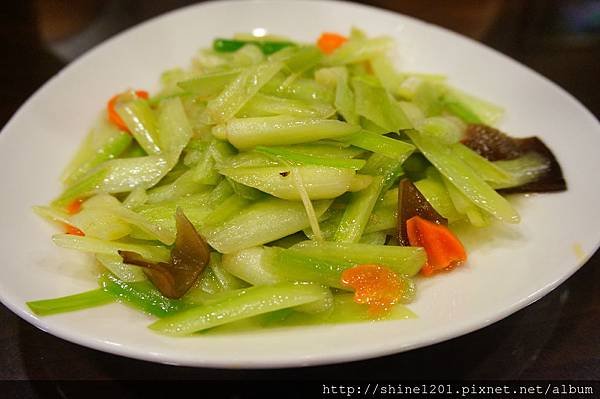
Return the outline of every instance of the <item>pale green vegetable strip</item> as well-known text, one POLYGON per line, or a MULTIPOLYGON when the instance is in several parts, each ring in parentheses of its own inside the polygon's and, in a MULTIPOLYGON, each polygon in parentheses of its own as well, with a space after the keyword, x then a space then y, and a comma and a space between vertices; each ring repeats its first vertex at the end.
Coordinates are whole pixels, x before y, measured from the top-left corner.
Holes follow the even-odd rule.
POLYGON ((461 192, 475 204, 488 212, 500 220, 511 223, 515 223, 519 222, 520 218, 518 214, 505 198, 504 198, 495 191, 469 166, 463 161, 452 153, 451 149, 436 141, 414 131, 408 131, 407 133, 413 142, 428 160, 461 192))
POLYGON ((360 115, 370 120, 388 132, 397 132, 401 130, 413 127, 410 122, 397 102, 388 94, 384 88, 373 82, 364 78, 353 78, 351 82, 355 95, 356 112, 360 115))
POLYGON ((512 179, 510 174, 498 166, 464 145, 460 143, 452 144, 452 152, 470 166, 473 170, 477 171, 477 174, 488 183, 492 183, 500 185, 510 184, 512 179))
POLYGON ((54 243, 60 247, 98 254, 103 254, 114 255, 120 250, 133 252, 137 253, 147 260, 153 262, 168 262, 170 258, 170 251, 167 247, 156 245, 151 245, 123 242, 101 240, 94 238, 70 235, 66 234, 57 234, 52 237, 54 243))
POLYGON ((245 150, 261 145, 281 145, 305 143, 323 139, 343 137, 358 132, 361 127, 336 120, 332 120, 309 118, 301 118, 286 116, 272 116, 270 117, 242 118, 230 120, 227 124, 216 126, 213 130, 213 135, 220 139, 227 140, 238 149, 245 150))
POLYGON ((58 209, 52 207, 44 206, 33 206, 32 209, 37 215, 43 218, 52 223, 57 224, 64 228, 64 224, 71 224, 70 217, 68 213, 58 209))
POLYGON ((371 263, 383 265, 392 268, 395 272, 409 276, 415 275, 425 263, 426 257, 425 251, 419 247, 385 246, 387 245, 373 245, 361 243, 350 243, 328 242, 305 241, 294 246, 287 251, 292 250, 305 255, 321 259, 326 259, 334 262, 339 261, 347 262, 354 265, 371 263))
POLYGON ((130 282, 144 281, 147 279, 141 267, 132 265, 124 264, 121 256, 117 254, 96 254, 97 261, 118 277, 121 281, 130 282))
POLYGON ((209 267, 212 269, 213 273, 221 287, 222 291, 230 291, 239 289, 248 286, 244 282, 233 275, 226 270, 222 265, 222 255, 214 251, 211 255, 209 267))
POLYGON ((166 335, 183 336, 202 330, 265 313, 321 300, 328 295, 328 290, 320 286, 312 284, 282 283, 275 285, 254 287, 246 289, 238 295, 213 304, 195 307, 164 318, 150 325, 151 329, 166 335))
POLYGON ((100 289, 95 289, 80 293, 51 299, 41 300, 27 302, 28 307, 38 316, 44 316, 61 313, 80 310, 103 305, 114 302, 114 298, 100 289))
POLYGON ((387 231, 391 231, 397 228, 397 206, 393 207, 388 206, 380 207, 375 206, 375 208, 369 217, 369 220, 365 228, 364 234, 371 234, 376 232, 387 231))
POLYGON ((126 125, 133 136, 146 153, 153 155, 161 154, 161 149, 158 136, 158 127, 156 118, 147 101, 143 100, 135 100, 115 105, 116 111, 126 125))
POLYGON ((414 124, 417 130, 422 133, 430 135, 446 144, 451 144, 458 143, 464 136, 466 126, 459 118, 448 116, 431 116, 433 117, 426 118, 414 124))
POLYGON ((325 103, 329 104, 333 103, 334 97, 334 93, 332 89, 320 84, 313 79, 305 78, 298 78, 291 81, 287 80, 284 74, 277 74, 273 79, 264 86, 262 92, 267 94, 271 94, 288 98, 304 101, 315 101, 321 103, 325 103))
POLYGON ((145 188, 153 187, 168 171, 166 159, 160 156, 155 155, 151 156, 132 158, 114 159, 105 162, 74 185, 65 190, 52 204, 56 206, 65 206, 75 199, 89 196, 98 193, 118 193, 130 191, 138 187, 145 188))
POLYGON ((414 146, 408 143, 364 130, 360 132, 343 139, 346 142, 357 147, 380 154, 399 161, 402 162, 408 158, 415 148, 414 146))
POLYGON ((186 92, 192 93, 200 98, 207 99, 216 96, 236 77, 240 74, 241 70, 239 69, 232 70, 207 74, 188 80, 178 82, 177 85, 186 92))
POLYGON ((468 122, 477 123, 482 122, 488 125, 495 125, 503 115, 504 111, 502 108, 489 102, 466 93, 450 86, 444 96, 444 102, 448 105, 456 105, 458 109, 462 109, 467 115, 474 114, 478 120, 468 120, 468 122))
POLYGON ((338 158, 349 159, 354 158, 364 153, 365 151, 359 148, 350 146, 341 142, 329 141, 316 141, 316 142, 301 144, 290 145, 284 147, 294 152, 303 154, 314 157, 323 158, 338 158))
POLYGON ((267 62, 252 66, 244 70, 230 83, 225 88, 217 97, 209 101, 206 109, 204 113, 204 120, 210 123, 225 123, 235 115, 246 103, 249 99, 261 89, 284 65, 280 62, 271 62, 267 62))
POLYGON ((234 193, 244 199, 251 201, 256 201, 262 199, 267 195, 265 193, 257 189, 238 182, 231 178, 226 175, 226 180, 232 188, 234 193))
MULTIPOLYGON (((198 230, 203 225, 205 221, 216 207, 232 195, 233 191, 228 182, 223 181, 210 192, 195 194, 175 200, 154 204, 148 204, 140 207, 136 210, 147 220, 169 234, 175 234, 175 221, 174 217, 177 207, 181 208, 186 216, 198 230)), ((135 238, 152 239, 146 235, 140 236, 136 233, 135 238)))
POLYGON ((393 42, 391 38, 387 37, 377 37, 370 39, 366 39, 350 40, 336 50, 330 55, 324 59, 324 63, 328 65, 338 65, 362 62, 383 54, 392 48, 393 42))
POLYGON ((335 108, 326 103, 312 102, 285 98, 256 93, 237 114, 247 117, 251 117, 275 115, 288 115, 300 117, 329 118, 336 112, 335 108))
POLYGON ((354 266, 352 263, 340 260, 332 260, 314 257, 303 253, 293 249, 283 249, 271 247, 266 249, 268 255, 272 263, 272 267, 276 274, 287 281, 309 281, 335 288, 342 289, 349 289, 342 284, 341 277, 343 271, 354 266))
MULTIPOLYGON (((91 170, 105 161, 116 158, 120 155, 130 146, 132 139, 130 135, 115 128, 100 128, 106 132, 102 135, 103 141, 100 145, 87 151, 83 150, 81 160, 78 155, 65 171, 62 178, 63 182, 67 185, 71 185, 87 174, 91 170)), ((90 132, 91 142, 96 140, 94 130, 90 132)))
POLYGON ((444 183, 450 198, 456 210, 463 215, 465 215, 470 223, 474 226, 479 227, 483 227, 489 224, 488 215, 484 210, 478 207, 451 183, 445 178, 443 178, 444 183))
POLYGON ((371 232, 373 233, 363 234, 360 239, 359 243, 362 243, 372 245, 385 245, 387 237, 387 236, 386 232, 382 231, 371 232))
POLYGON ((110 209, 85 208, 81 211, 71 216, 69 224, 76 227, 80 230, 84 232, 86 236, 106 240, 113 240, 122 238, 131 233, 131 228, 127 222, 123 220, 117 215, 113 214, 110 209))
POLYGON ((532 152, 511 160, 496 161, 492 164, 501 169, 510 176, 510 182, 506 183, 493 183, 493 187, 497 189, 513 187, 523 185, 536 180, 547 172, 550 166, 549 160, 545 157, 535 152, 532 152))
POLYGON ((403 163, 399 161, 377 153, 373 153, 369 158, 366 165, 361 169, 360 173, 376 176, 383 176, 384 180, 381 192, 386 193, 404 172, 402 167, 403 163))
POLYGON ((263 247, 253 247, 223 255, 222 267, 233 275, 253 285, 272 285, 283 281, 283 279, 277 275, 272 265, 268 254, 263 247))
POLYGON ((161 102, 158 111, 158 123, 160 135, 160 144, 169 165, 170 170, 177 162, 181 153, 191 138, 193 133, 184 108, 180 98, 171 98, 161 102))
POLYGON ((416 88, 414 95, 412 97, 412 102, 420 108, 427 117, 439 115, 442 111, 444 106, 442 99, 445 89, 443 86, 435 83, 420 80, 420 84, 416 88))
POLYGON ((249 152, 243 152, 237 155, 232 156, 217 165, 218 169, 236 168, 255 167, 269 167, 278 166, 282 164, 271 156, 269 156, 256 152, 251 151, 249 152))
POLYGON ((156 187, 148 191, 147 196, 147 203, 154 203, 172 200, 189 195, 199 193, 207 190, 210 186, 199 183, 196 179, 193 170, 188 170, 179 176, 174 182, 156 187))
POLYGON ((210 214, 204 221, 204 227, 206 228, 209 226, 216 226, 225 222, 229 218, 239 213, 249 205, 250 201, 236 194, 234 194, 214 208, 214 209, 210 214))
POLYGON ((358 242, 364 231, 370 215, 381 192, 383 185, 383 177, 379 176, 375 176, 369 186, 363 190, 352 194, 350 201, 347 206, 338 228, 334 236, 334 241, 347 242, 358 242))
POLYGON ((375 75, 385 89, 392 95, 398 95, 398 90, 404 77, 396 72, 389 58, 383 55, 379 55, 371 59, 370 62, 371 67, 375 75))
POLYGON ((439 176, 434 176, 429 172, 427 178, 418 181, 414 183, 416 187, 419 191, 440 215, 447 219, 451 223, 456 221, 462 219, 461 214, 457 211, 444 183, 436 170, 435 173, 439 176))
POLYGON ((303 46, 296 49, 288 59, 284 61, 286 67, 292 74, 296 74, 301 73, 313 67, 319 63, 323 57, 322 52, 315 46, 303 46))
MULTIPOLYGON (((273 198, 269 198, 262 201, 252 204, 241 213, 226 222, 222 225, 200 230, 203 236, 213 248, 224 254, 235 252, 242 249, 264 244, 279 239, 308 227, 309 223, 302 202, 289 201, 273 198)), ((330 205, 331 201, 316 201, 314 205, 316 214, 319 218, 330 205)))
POLYGON ((359 123, 359 118, 355 110, 355 99, 354 94, 350 88, 348 77, 348 70, 343 67, 334 67, 332 68, 324 68, 316 72, 315 75, 316 79, 335 87, 335 96, 334 103, 335 107, 339 113, 348 123, 357 124, 359 123))
MULTIPOLYGON (((349 290, 350 288, 343 284, 341 277, 344 271, 359 264, 384 264, 373 262, 372 258, 366 262, 358 263, 354 261, 347 261, 338 256, 316 256, 292 247, 291 249, 267 248, 266 251, 271 253, 272 266, 278 275, 288 281, 308 281, 328 286, 333 288, 349 290)), ((385 264, 389 268, 399 274, 400 278, 410 286, 412 281, 408 278, 408 273, 413 274, 417 273, 426 260, 422 248, 414 248, 421 251, 418 256, 414 251, 399 262, 398 256, 394 258, 395 263, 391 265, 385 264)), ((370 251, 374 248, 395 248, 381 245, 356 244, 370 251)), ((354 248, 345 248, 352 252, 354 248)), ((332 244, 324 241, 324 245, 332 244)), ((311 241, 317 245, 318 242, 311 241)))
MULTIPOLYGON (((235 168, 220 169, 220 173, 241 184, 255 188, 279 198, 290 200, 301 200, 291 172, 293 167, 287 166, 279 167, 235 168)), ((307 165, 295 167, 299 173, 309 196, 313 200, 334 198, 350 190, 355 174, 354 169, 307 165)))
POLYGON ((110 203, 99 206, 93 209, 103 210, 115 216, 132 225, 136 226, 144 232, 167 245, 173 244, 175 237, 171 231, 164 229, 148 220, 144 216, 125 207, 111 196, 115 200, 110 203))
POLYGON ((357 170, 362 168, 366 163, 366 161, 358 159, 338 159, 330 157, 318 157, 304 154, 294 151, 293 147, 269 147, 259 146, 254 149, 260 153, 271 155, 291 163, 303 165, 312 165, 327 166, 339 168, 349 168, 357 170))
POLYGON ((145 189, 140 187, 131 191, 129 195, 124 199, 123 204, 126 208, 133 209, 146 203, 147 201, 147 193, 145 189))

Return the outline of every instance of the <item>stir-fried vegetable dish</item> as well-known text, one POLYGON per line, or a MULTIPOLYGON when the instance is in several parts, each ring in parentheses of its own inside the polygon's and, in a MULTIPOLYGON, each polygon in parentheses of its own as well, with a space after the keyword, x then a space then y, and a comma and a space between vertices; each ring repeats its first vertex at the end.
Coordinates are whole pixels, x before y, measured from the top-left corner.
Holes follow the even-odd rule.
POLYGON ((160 333, 177 336, 232 326, 263 327, 412 317, 407 305, 414 299, 421 279, 439 279, 468 262, 468 251, 453 230, 458 223, 476 229, 495 223, 518 223, 521 216, 504 194, 566 190, 559 164, 548 147, 537 137, 515 139, 495 128, 502 115, 502 108, 453 87, 444 76, 396 70, 388 54, 395 44, 389 37, 369 37, 355 28, 347 36, 326 31, 311 45, 273 36, 257 37, 246 35, 215 39, 212 48, 201 50, 188 68, 164 71, 155 94, 136 87, 106 98, 107 105, 60 178, 65 190, 47 206, 37 206, 34 211, 63 230, 52 238, 57 246, 89 253, 99 267, 98 289, 64 297, 28 302, 31 311, 41 316, 119 302, 144 312, 155 319, 149 327, 160 333))

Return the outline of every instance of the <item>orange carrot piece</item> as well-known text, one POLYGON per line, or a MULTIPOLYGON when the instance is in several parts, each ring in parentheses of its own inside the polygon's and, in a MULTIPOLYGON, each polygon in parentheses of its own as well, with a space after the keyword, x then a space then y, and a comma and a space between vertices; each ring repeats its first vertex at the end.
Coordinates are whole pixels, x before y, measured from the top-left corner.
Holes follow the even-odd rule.
POLYGON ((81 206, 84 201, 84 199, 82 198, 78 198, 69 203, 66 208, 67 213, 72 214, 70 215, 75 214, 79 212, 81 210, 81 206))
POLYGON ((423 247, 427 254, 427 261, 421 270, 422 275, 428 276, 443 270, 450 270, 466 261, 467 255, 463 245, 460 241, 446 226, 432 222, 418 216, 414 216, 406 222, 408 236, 410 245, 415 246, 423 247))
POLYGON ((85 236, 85 233, 79 229, 74 226, 67 224, 65 224, 65 228, 66 234, 81 236, 85 236))
MULTIPOLYGON (((125 123, 122 119, 117 113, 115 108, 118 100, 121 94, 117 94, 110 99, 107 104, 107 109, 108 117, 109 121, 116 125, 119 129, 125 131, 129 131, 125 123)), ((149 92, 140 90, 139 91, 135 91, 135 95, 140 98, 145 99, 149 99, 149 92)))
POLYGON ((328 32, 324 32, 319 38, 317 42, 317 46, 323 53, 330 54, 339 47, 343 45, 348 39, 340 34, 328 32))
POLYGON ((342 273, 341 280, 343 284, 354 289, 355 293, 354 300, 356 303, 369 305, 369 313, 373 316, 379 315, 390 309, 390 307, 399 301, 402 295, 404 289, 403 284, 398 275, 393 271, 387 267, 373 264, 363 264, 347 269, 342 273))

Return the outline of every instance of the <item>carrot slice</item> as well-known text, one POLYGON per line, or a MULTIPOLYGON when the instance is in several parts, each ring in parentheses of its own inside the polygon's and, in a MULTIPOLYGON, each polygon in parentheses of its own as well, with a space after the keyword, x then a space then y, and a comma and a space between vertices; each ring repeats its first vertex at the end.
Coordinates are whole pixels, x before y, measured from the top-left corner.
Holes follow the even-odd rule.
POLYGON ((66 208, 67 213, 72 214, 70 215, 75 214, 79 212, 81 210, 81 206, 84 201, 84 199, 82 198, 78 198, 69 203, 66 208))
POLYGON ((356 303, 369 305, 369 313, 373 316, 379 315, 390 309, 390 307, 399 301, 402 295, 404 288, 403 284, 399 277, 395 272, 388 268, 380 265, 370 264, 363 264, 347 269, 342 273, 341 280, 343 284, 354 289, 355 292, 354 299, 356 303))
POLYGON ((427 254, 427 261, 421 270, 422 275, 428 276, 443 270, 449 270, 463 263, 467 259, 467 255, 463 245, 457 237, 445 226, 431 222, 418 216, 414 216, 406 222, 407 231, 410 245, 415 246, 423 247, 427 254))
MULTIPOLYGON (((129 131, 125 123, 116 111, 115 107, 122 93, 114 96, 108 101, 107 105, 107 109, 108 117, 109 121, 116 125, 119 129, 125 131, 129 131)), ((149 93, 146 91, 139 90, 134 92, 138 98, 147 99, 149 98, 149 93)))
POLYGON ((330 54, 339 47, 343 45, 348 39, 340 34, 328 32, 324 32, 319 38, 317 42, 317 46, 323 53, 330 54))
POLYGON ((66 234, 81 236, 85 236, 85 233, 79 229, 74 226, 67 224, 65 224, 65 228, 66 234))

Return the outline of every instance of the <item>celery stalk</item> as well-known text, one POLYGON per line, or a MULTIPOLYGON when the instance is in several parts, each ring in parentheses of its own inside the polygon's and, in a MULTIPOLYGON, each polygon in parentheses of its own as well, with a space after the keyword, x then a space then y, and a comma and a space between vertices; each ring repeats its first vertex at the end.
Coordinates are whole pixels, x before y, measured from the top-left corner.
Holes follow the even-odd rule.
POLYGON ((287 251, 294 251, 299 254, 316 258, 328 260, 334 262, 347 262, 353 265, 360 264, 378 264, 390 267, 397 273, 409 276, 415 275, 423 265, 426 259, 426 255, 423 249, 419 247, 407 247, 397 246, 375 245, 360 243, 350 243, 328 242, 305 241, 292 247, 287 251))
POLYGON ((106 294, 103 290, 99 289, 92 290, 76 294, 57 298, 32 301, 26 303, 33 313, 39 316, 44 316, 61 313, 81 310, 87 308, 99 306, 114 302, 114 298, 110 295, 106 294))
POLYGON ((373 153, 367 161, 367 163, 360 172, 364 174, 376 176, 383 176, 384 180, 381 190, 382 193, 386 193, 404 172, 402 167, 403 163, 399 161, 377 153, 373 153))
POLYGON ((462 217, 455 207, 453 202, 439 173, 434 168, 435 174, 429 172, 427 178, 418 181, 414 183, 416 187, 419 191, 440 215, 447 219, 451 223, 460 220, 462 217))
POLYGON ((282 145, 304 143, 323 139, 343 137, 360 131, 360 127, 336 120, 332 120, 309 118, 301 118, 286 116, 273 116, 267 117, 232 119, 226 124, 217 126, 212 130, 216 138, 227 140, 238 149, 245 150, 261 145, 282 145))
POLYGON ((407 133, 413 142, 423 154, 439 171, 453 185, 476 205, 482 209, 488 212, 500 220, 511 223, 517 223, 520 219, 518 214, 508 202, 508 201, 491 188, 472 168, 459 158, 454 155, 451 149, 432 139, 413 131, 408 131, 407 133))
POLYGON ((230 82, 240 74, 241 70, 239 69, 234 69, 234 70, 205 74, 196 78, 178 82, 177 85, 186 92, 192 93, 202 99, 208 99, 218 95, 230 82))
MULTIPOLYGON (((273 198, 269 198, 251 205, 242 212, 218 226, 202 229, 201 232, 211 246, 220 252, 226 254, 238 251, 242 249, 264 244, 279 239, 308 227, 309 223, 302 202, 284 200, 273 198)), ((322 215, 332 202, 325 200, 314 202, 315 210, 318 217, 322 215)))
POLYGON ((133 307, 157 317, 165 317, 169 315, 185 309, 188 305, 179 300, 170 299, 162 295, 149 281, 135 282, 124 282, 113 275, 105 272, 100 278, 99 281, 103 291, 114 299, 121 301, 133 307))
POLYGON ((376 206, 370 216, 365 228, 364 234, 370 234, 383 231, 393 230, 397 228, 397 215, 398 211, 397 206, 376 206))
POLYGON ((495 189, 504 188, 508 188, 523 185, 536 180, 547 172, 550 166, 549 160, 545 157, 535 152, 531 152, 514 159, 497 161, 493 162, 493 165, 499 168, 510 176, 509 182, 498 182, 491 184, 495 189))
POLYGON ((353 63, 357 63, 371 59, 384 53, 391 49, 393 42, 390 37, 377 37, 370 39, 355 39, 347 41, 346 43, 337 49, 330 55, 324 59, 324 63, 328 65, 340 65, 353 63))
MULTIPOLYGON (((102 144, 96 144, 94 148, 90 148, 81 159, 75 158, 65 171, 62 178, 63 182, 68 186, 72 185, 94 168, 99 165, 108 160, 113 159, 119 156, 130 146, 132 139, 130 135, 120 131, 115 128, 103 128, 106 132, 102 136, 102 144)), ((96 136, 94 129, 90 134, 92 143, 98 139, 92 136, 96 136)))
POLYGON ((224 255, 223 260, 222 267, 233 275, 253 285, 271 285, 284 281, 281 277, 277 275, 273 268, 269 253, 261 246, 244 249, 239 251, 224 255))
POLYGON ((153 262, 168 262, 170 258, 170 251, 167 247, 156 245, 151 245, 128 242, 107 241, 88 237, 77 236, 65 234, 57 234, 52 237, 53 242, 60 247, 98 254, 103 254, 114 255, 120 250, 133 252, 137 253, 147 260, 153 262))
POLYGON ((448 89, 444 96, 443 100, 447 108, 469 123, 484 123, 492 126, 496 124, 503 115, 504 111, 501 107, 452 87, 448 87, 448 89))
POLYGON ((304 100, 291 99, 267 95, 258 92, 255 96, 250 99, 237 114, 246 117, 255 117, 275 115, 287 115, 301 117, 308 117, 321 118, 325 119, 330 117, 337 111, 330 105, 325 103, 302 101, 304 100))
POLYGON ((74 185, 66 189, 52 204, 56 206, 64 206, 76 199, 89 196, 98 193, 117 193, 130 191, 138 187, 145 188, 153 187, 164 175, 168 170, 168 164, 166 159, 160 156, 150 156, 133 158, 113 159, 105 162, 97 168, 84 177, 74 185))
POLYGON ((364 130, 360 132, 343 139, 346 142, 357 147, 380 154, 399 161, 400 162, 404 162, 414 150, 414 146, 408 143, 364 130))
POLYGON ((356 112, 360 115, 370 120, 388 132, 397 132, 401 130, 413 127, 410 122, 397 102, 388 94, 384 88, 365 78, 353 78, 351 82, 355 93, 356 112))
POLYGON ((321 199, 332 199, 350 190, 355 173, 353 169, 306 165, 294 167, 287 166, 250 168, 233 168, 221 169, 220 173, 237 182, 257 189, 279 198, 290 200, 301 200, 300 195, 294 182, 291 169, 297 169, 300 175, 310 199, 316 200, 321 199))
POLYGON ((168 163, 170 170, 177 162, 181 153, 191 138, 193 133, 184 108, 180 98, 172 98, 161 102, 158 112, 158 118, 159 136, 160 144, 168 163))
POLYGON ((328 295, 328 290, 320 286, 313 284, 282 283, 275 285, 253 287, 246 289, 234 296, 212 304, 198 306, 159 320, 149 326, 153 330, 167 335, 182 336, 213 327, 265 313, 321 300, 328 295))
POLYGON ((375 176, 369 186, 365 189, 352 194, 350 201, 347 206, 338 228, 334 236, 334 241, 347 242, 358 242, 364 231, 370 215, 381 192, 384 179, 380 176, 375 176))
POLYGON ((234 194, 224 201, 218 205, 213 210, 204 221, 204 227, 206 228, 209 226, 216 226, 224 222, 231 217, 239 213, 244 209, 250 204, 249 200, 238 195, 234 194))
POLYGON ((259 146, 254 149, 257 152, 274 156, 290 163, 294 163, 302 165, 311 165, 326 166, 340 168, 350 168, 356 170, 361 169, 366 163, 366 161, 358 159, 337 159, 330 157, 318 157, 304 154, 294 151, 293 147, 269 147, 259 146))
POLYGON ((203 119, 208 123, 225 123, 230 119, 247 103, 249 99, 261 89, 284 65, 280 62, 272 62, 268 61, 263 63, 249 67, 241 72, 234 80, 230 82, 220 94, 215 98, 209 101, 205 110, 203 119))
POLYGON ((452 152, 470 166, 473 170, 477 171, 478 175, 487 182, 501 185, 510 183, 512 179, 510 174, 498 166, 464 145, 460 143, 452 144, 452 152))
POLYGON ((127 282, 145 281, 147 279, 141 267, 123 263, 123 259, 120 255, 116 254, 96 254, 96 260, 102 265, 121 280, 127 282))
POLYGON ((146 153, 153 155, 161 154, 161 150, 158 137, 158 127, 156 118, 147 101, 139 99, 116 105, 116 111, 126 125, 133 136, 146 153))

